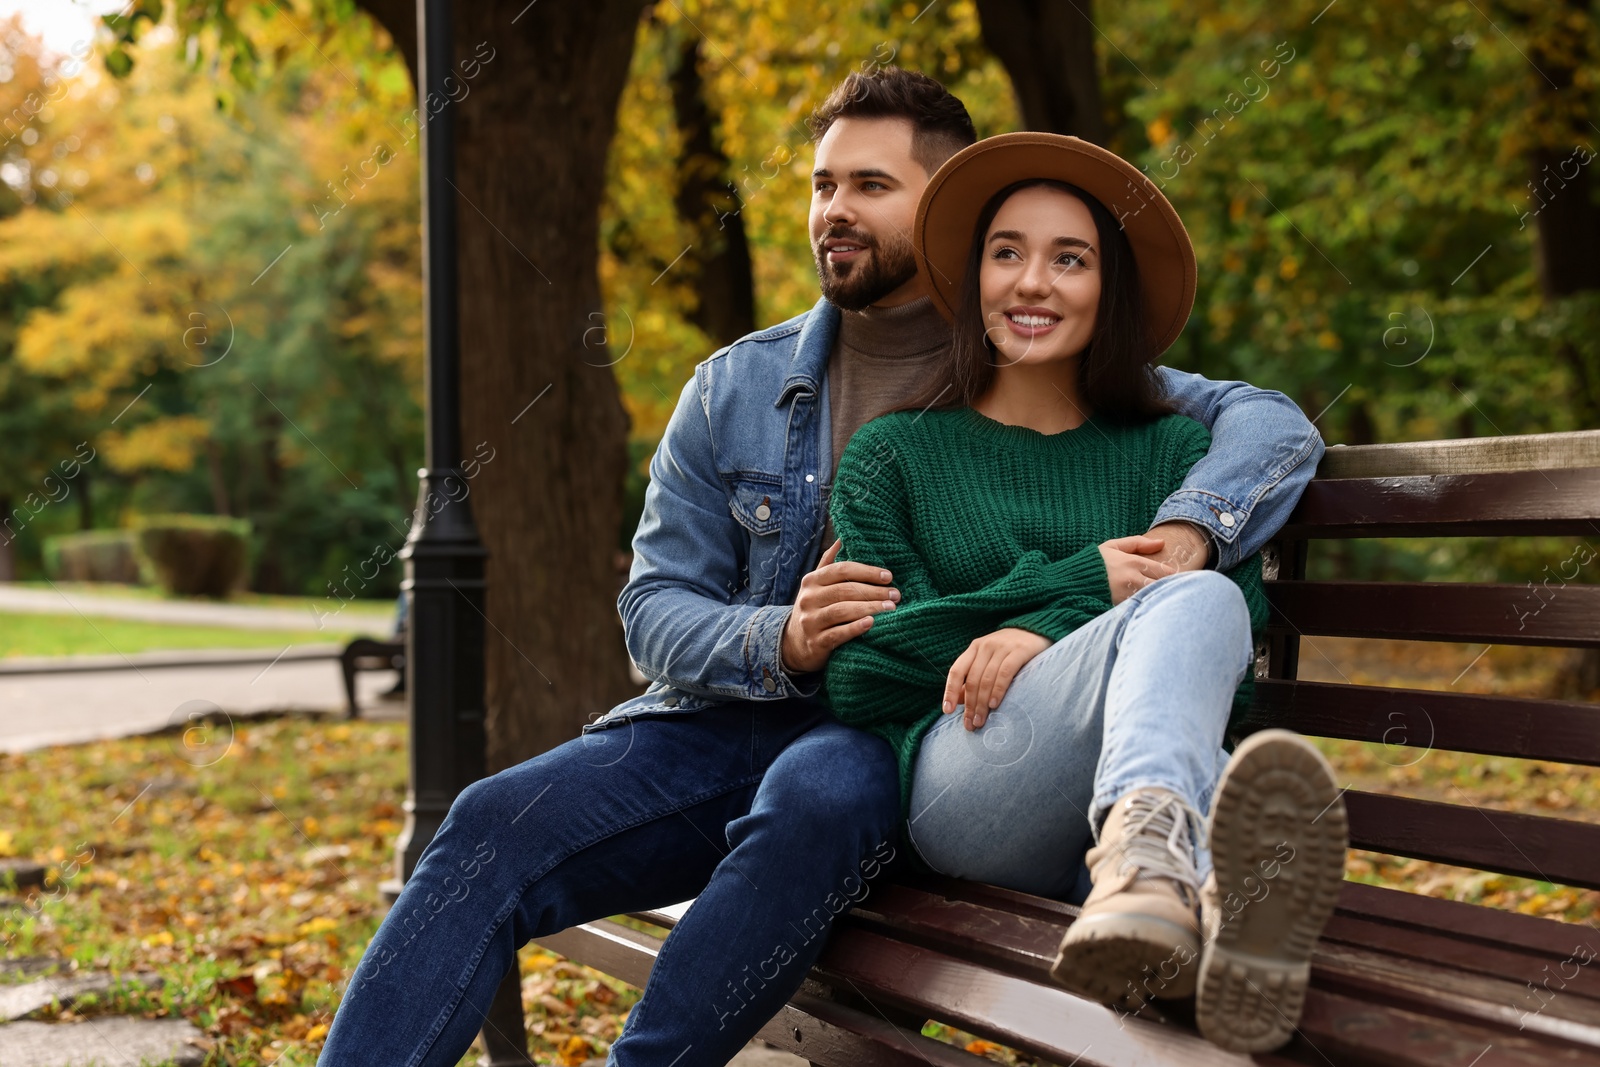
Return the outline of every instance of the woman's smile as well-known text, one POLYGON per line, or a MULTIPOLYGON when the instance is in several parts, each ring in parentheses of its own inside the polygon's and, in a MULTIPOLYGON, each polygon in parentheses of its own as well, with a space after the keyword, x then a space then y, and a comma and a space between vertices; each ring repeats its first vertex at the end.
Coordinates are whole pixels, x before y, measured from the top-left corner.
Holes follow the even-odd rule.
POLYGON ((1061 322, 1062 316, 1048 308, 1034 307, 1015 307, 1007 310, 1004 315, 1006 322, 1013 333, 1026 338, 1036 338, 1051 332, 1061 322))

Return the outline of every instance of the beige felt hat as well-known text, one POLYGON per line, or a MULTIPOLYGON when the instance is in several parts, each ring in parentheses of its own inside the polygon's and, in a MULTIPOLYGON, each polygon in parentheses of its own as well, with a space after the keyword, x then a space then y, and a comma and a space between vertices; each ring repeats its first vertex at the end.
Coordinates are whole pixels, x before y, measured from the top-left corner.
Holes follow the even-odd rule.
POLYGON ((913 228, 913 243, 919 269, 929 281, 933 302, 945 319, 953 322, 978 217, 991 196, 1013 183, 1029 179, 1053 179, 1073 184, 1094 196, 1120 221, 1134 252, 1152 341, 1158 354, 1170 346, 1180 334, 1193 307, 1196 285, 1196 262, 1192 244, 1176 211, 1147 175, 1112 152, 1079 138, 1042 132, 1016 132, 980 140, 950 158, 932 177, 920 200, 913 228))

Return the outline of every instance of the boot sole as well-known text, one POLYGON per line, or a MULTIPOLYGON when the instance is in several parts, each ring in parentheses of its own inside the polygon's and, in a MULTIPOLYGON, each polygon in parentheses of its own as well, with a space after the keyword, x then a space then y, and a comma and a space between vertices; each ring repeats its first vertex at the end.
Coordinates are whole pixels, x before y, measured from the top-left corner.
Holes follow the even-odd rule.
POLYGON ((1098 1002, 1136 1009, 1151 997, 1182 998, 1194 995, 1199 942, 1193 931, 1156 917, 1131 914, 1104 914, 1076 920, 1065 936, 1050 971, 1052 978, 1070 991, 1098 1002))
POLYGON ((1213 801, 1210 841, 1223 920, 1214 939, 1205 946, 1198 971, 1196 1021, 1202 1035, 1219 1047, 1238 1052, 1266 1052, 1284 1045, 1294 1033, 1303 1009, 1313 948, 1335 906, 1343 879, 1348 833, 1343 799, 1327 759, 1299 735, 1281 729, 1254 733, 1238 747, 1213 801))

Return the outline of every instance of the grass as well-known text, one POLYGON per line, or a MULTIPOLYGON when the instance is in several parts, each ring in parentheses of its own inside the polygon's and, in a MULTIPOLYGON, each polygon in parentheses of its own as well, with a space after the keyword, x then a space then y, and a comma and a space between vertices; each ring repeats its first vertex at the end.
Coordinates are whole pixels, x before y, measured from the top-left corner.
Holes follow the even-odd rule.
POLYGON ((362 626, 354 629, 257 630, 212 626, 161 623, 111 618, 90 619, 74 614, 0 613, 0 659, 15 657, 110 654, 162 650, 233 648, 281 648, 287 644, 341 643, 357 635, 373 631, 362 626))
MULTIPOLYGON (((81 969, 153 971, 165 981, 160 991, 119 990, 100 1002, 44 1012, 46 1020, 107 1013, 181 1016, 200 1027, 210 1045, 206 1067, 314 1063, 340 994, 381 917, 376 885, 389 875, 404 795, 406 735, 401 725, 291 718, 250 721, 220 732, 205 759, 194 759, 175 733, 0 756, 0 854, 30 856, 53 865, 51 889, 20 907, 0 909, 0 940, 9 956, 53 956, 81 969)), ((1600 772, 1563 765, 1323 740, 1341 781, 1356 788, 1594 820, 1600 819, 1600 772)), ((528 1038, 538 1061, 571 1066, 606 1052, 639 992, 529 945, 521 955, 528 1038)), ((1550 663, 1534 653, 1470 648, 1426 663, 1409 645, 1345 642, 1315 641, 1331 670, 1364 682, 1404 674, 1410 686, 1543 695, 1551 687, 1550 663)), ((1574 922, 1594 922, 1600 893, 1439 865, 1351 852, 1346 871, 1352 879, 1574 922)), ((1003 1063, 1026 1065, 1033 1060, 931 1022, 923 1032, 1003 1063)))

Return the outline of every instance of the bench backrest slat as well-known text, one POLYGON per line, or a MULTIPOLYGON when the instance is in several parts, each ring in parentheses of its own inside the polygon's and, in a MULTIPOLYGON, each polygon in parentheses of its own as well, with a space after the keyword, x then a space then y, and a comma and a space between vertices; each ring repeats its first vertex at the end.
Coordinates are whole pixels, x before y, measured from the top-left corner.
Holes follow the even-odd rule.
POLYGON ((1266 588, 1273 615, 1269 624, 1299 635, 1348 636, 1414 640, 1600 648, 1600 585, 1518 585, 1495 583, 1310 582, 1273 582, 1266 588))
POLYGON ((1330 479, 1518 471, 1600 467, 1600 429, 1570 432, 1487 437, 1452 440, 1351 446, 1337 445, 1328 447, 1318 467, 1318 477, 1330 479))
POLYGON ((1600 467, 1562 470, 1325 479, 1320 475, 1308 485, 1289 524, 1280 535, 1289 539, 1308 535, 1320 538, 1402 536, 1497 536, 1530 533, 1600 537, 1600 467))
POLYGON ((1400 768, 1420 761, 1429 748, 1600 767, 1600 708, 1585 703, 1334 683, 1257 679, 1255 700, 1246 720, 1252 728, 1279 726, 1309 735, 1378 743, 1388 747, 1390 764, 1400 768))
POLYGON ((1457 791, 1450 804, 1349 790, 1344 795, 1350 823, 1352 847, 1499 872, 1566 885, 1600 890, 1600 825, 1482 808, 1474 805, 1457 791))

